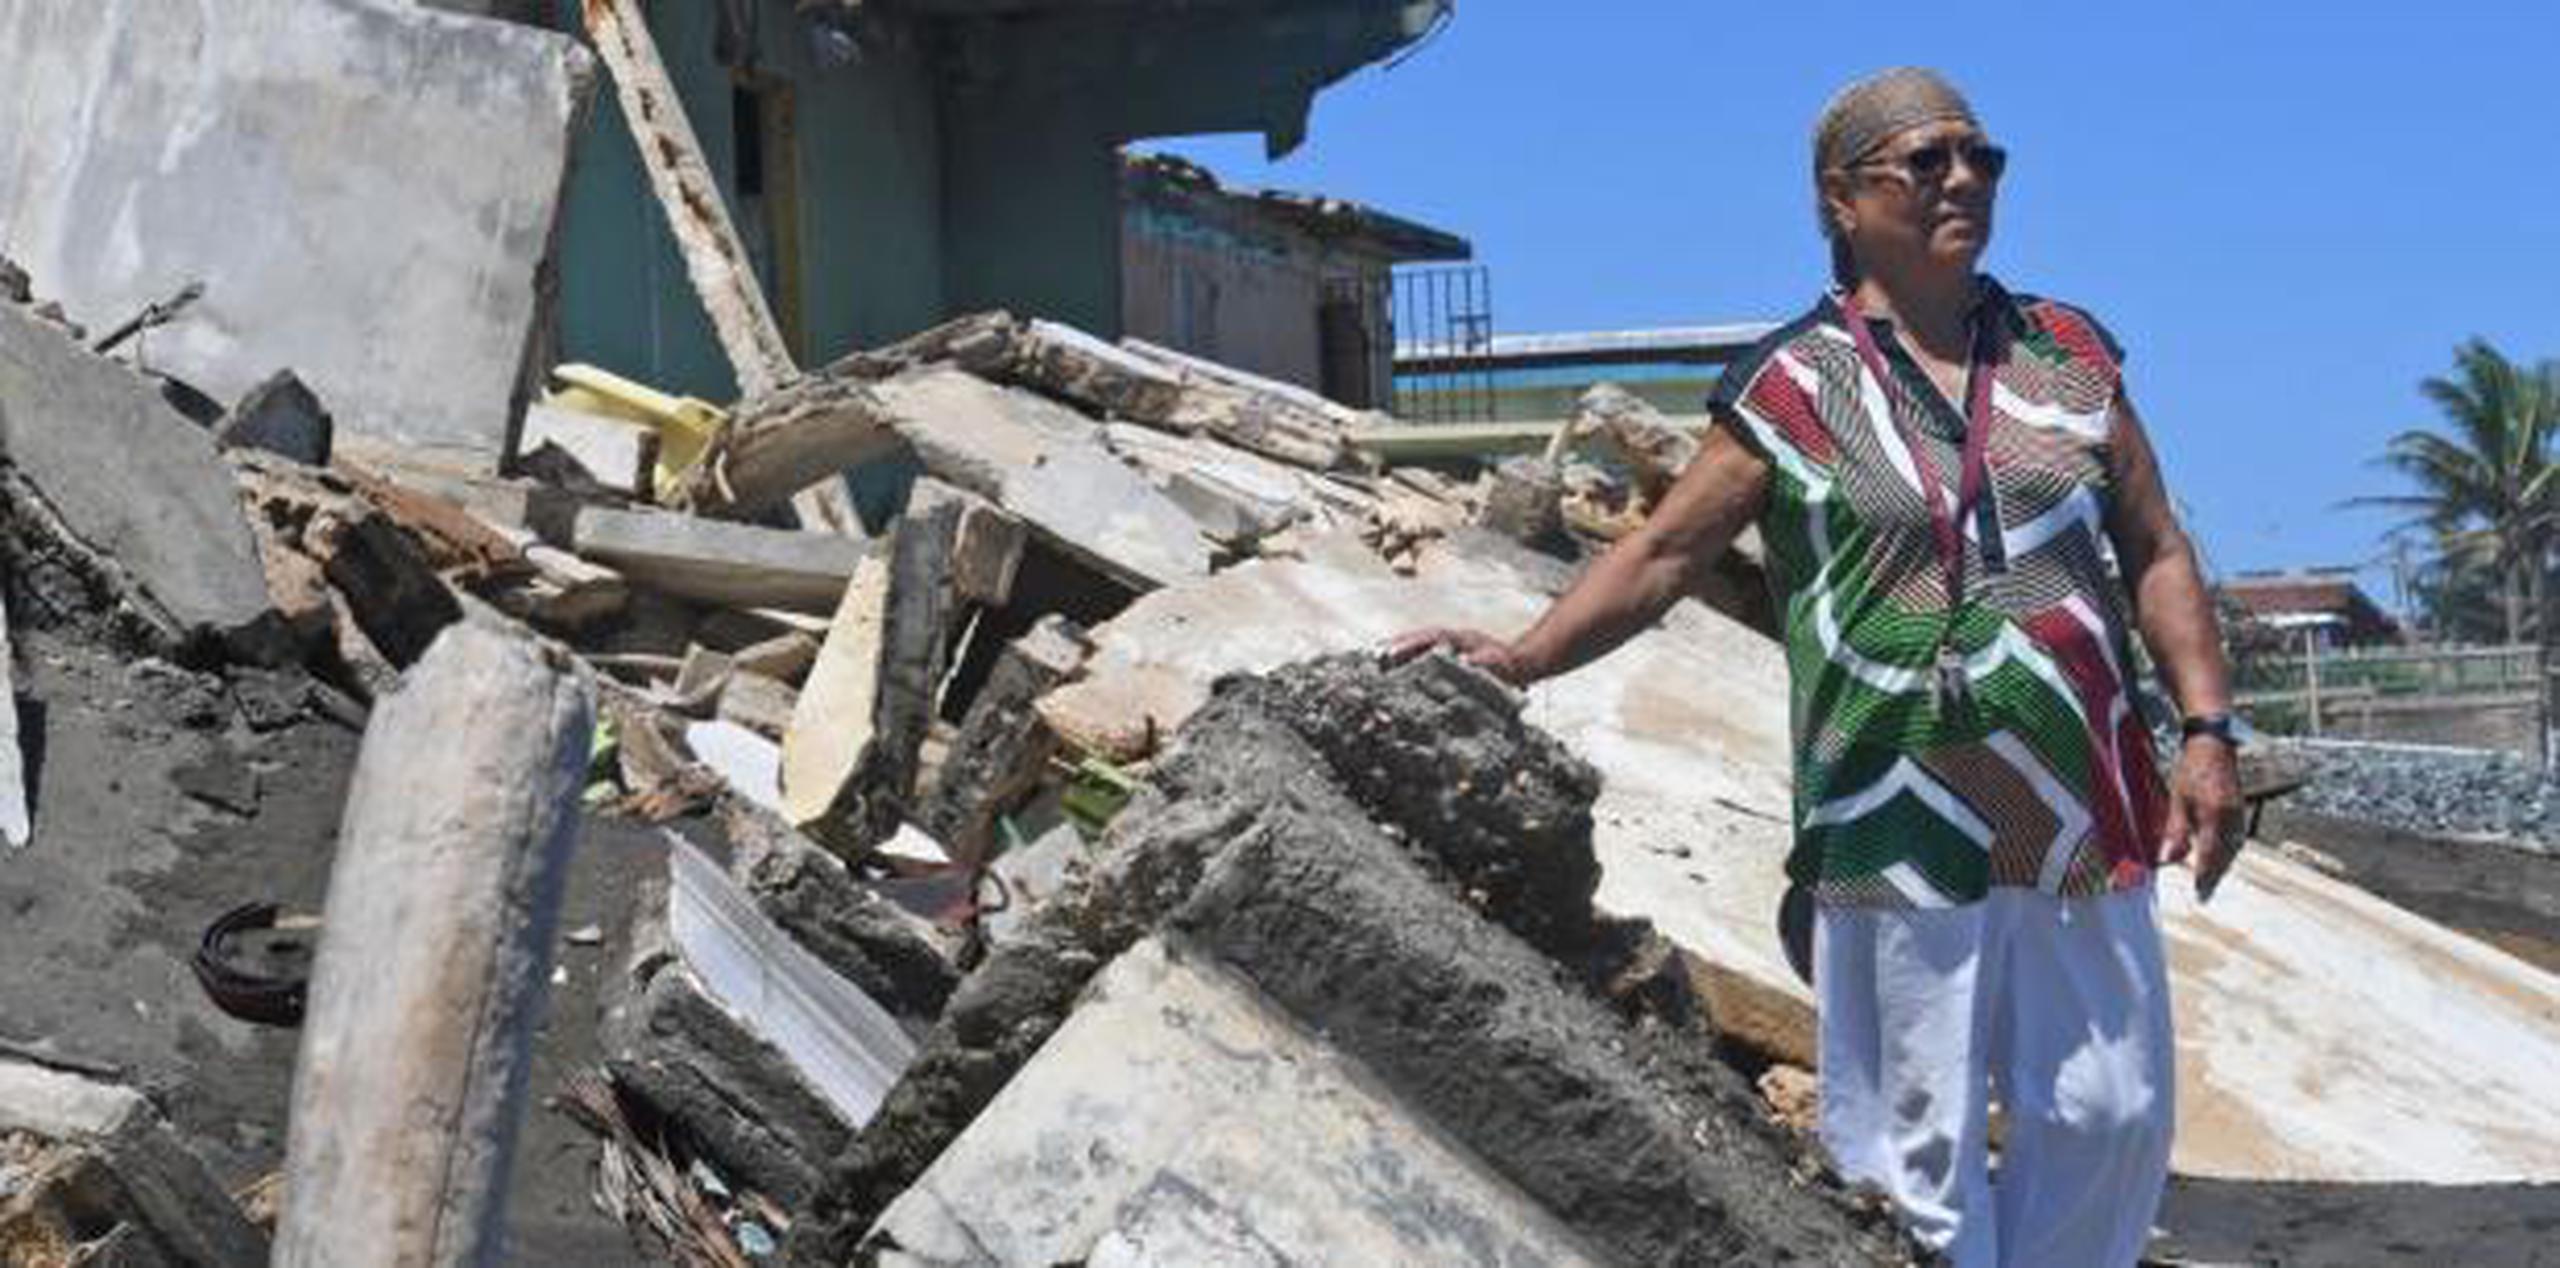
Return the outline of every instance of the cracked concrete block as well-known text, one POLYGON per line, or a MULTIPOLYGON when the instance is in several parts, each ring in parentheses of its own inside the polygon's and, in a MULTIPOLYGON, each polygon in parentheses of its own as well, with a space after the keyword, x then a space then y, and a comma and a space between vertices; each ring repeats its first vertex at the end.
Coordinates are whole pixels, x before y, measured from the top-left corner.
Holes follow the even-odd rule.
POLYGON ((153 384, 120 363, 91 353, 21 308, 0 304, 0 447, 66 533, 120 574, 121 587, 165 638, 176 644, 208 639, 247 649, 286 642, 266 584, 264 568, 230 470, 216 454, 212 437, 167 405, 153 384))
POLYGON ((899 374, 871 389, 928 474, 991 501, 1027 524, 1034 535, 1125 585, 1143 590, 1207 574, 1209 553, 1191 516, 1104 448, 1097 425, 1074 410, 1031 392, 1009 389, 944 365, 899 374))

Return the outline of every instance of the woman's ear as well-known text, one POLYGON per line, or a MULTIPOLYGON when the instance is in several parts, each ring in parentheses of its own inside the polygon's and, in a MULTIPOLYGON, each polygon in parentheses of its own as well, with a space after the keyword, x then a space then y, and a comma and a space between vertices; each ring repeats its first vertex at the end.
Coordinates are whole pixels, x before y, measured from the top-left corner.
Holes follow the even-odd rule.
POLYGON ((1833 235, 1845 238, 1851 234, 1856 224, 1856 212, 1852 196, 1853 188, 1849 174, 1833 170, 1821 176, 1819 185, 1825 224, 1833 235))

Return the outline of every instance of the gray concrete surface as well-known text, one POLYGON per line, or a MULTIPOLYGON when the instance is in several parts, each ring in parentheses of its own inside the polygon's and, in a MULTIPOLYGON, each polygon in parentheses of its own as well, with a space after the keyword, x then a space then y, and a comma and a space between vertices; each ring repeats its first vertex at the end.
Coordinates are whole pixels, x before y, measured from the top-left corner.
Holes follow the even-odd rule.
POLYGON ((1238 976, 1197 955, 1150 940, 1126 952, 1098 977, 1079 1010, 920 1181, 883 1216, 870 1239, 895 1264, 1179 1263, 1236 1265, 1445 1263, 1596 1266, 1606 1259, 1238 976))
POLYGON ((592 83, 591 57, 560 34, 382 0, 23 0, 0 10, 0 250, 28 268, 38 294, 60 300, 74 318, 99 331, 199 280, 205 295, 174 322, 143 337, 140 354, 220 400, 232 400, 276 370, 291 368, 312 385, 348 431, 491 468, 505 451, 510 404, 539 315, 536 274, 547 254, 576 119, 592 83))
POLYGON ((38 491, 63 526, 87 547, 113 561, 175 642, 202 636, 248 639, 271 622, 271 599, 233 476, 216 454, 210 436, 168 405, 151 383, 123 366, 88 352, 21 308, 0 304, 0 449, 38 491))

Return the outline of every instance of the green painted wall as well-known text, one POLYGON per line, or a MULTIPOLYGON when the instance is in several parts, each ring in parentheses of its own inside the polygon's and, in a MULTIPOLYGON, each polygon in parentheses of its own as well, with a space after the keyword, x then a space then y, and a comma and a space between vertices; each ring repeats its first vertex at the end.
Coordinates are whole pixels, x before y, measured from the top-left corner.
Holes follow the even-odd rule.
POLYGON ((946 114, 946 294, 954 313, 1000 308, 1061 321, 1115 339, 1121 330, 1120 215, 1116 140, 1090 97, 1027 98, 1007 94, 954 101, 946 114))
MULTIPOLYGON (((796 123, 801 340, 794 351, 804 365, 817 366, 856 347, 885 342, 934 323, 943 314, 941 136, 932 79, 914 33, 885 24, 851 64, 821 67, 789 0, 760 0, 758 71, 789 92, 796 123)), ((599 96, 572 170, 560 253, 562 357, 596 364, 665 389, 725 402, 737 396, 735 381, 693 290, 609 84, 599 96)), ((734 216, 750 220, 731 179, 735 170, 734 76, 713 55, 717 6, 693 0, 660 0, 647 6, 659 50, 734 216)), ((742 223, 741 235, 761 244, 770 236, 762 224, 742 223)), ((766 292, 778 306, 785 289, 768 270, 766 292)), ((778 164, 789 151, 768 149, 767 162, 778 164)))

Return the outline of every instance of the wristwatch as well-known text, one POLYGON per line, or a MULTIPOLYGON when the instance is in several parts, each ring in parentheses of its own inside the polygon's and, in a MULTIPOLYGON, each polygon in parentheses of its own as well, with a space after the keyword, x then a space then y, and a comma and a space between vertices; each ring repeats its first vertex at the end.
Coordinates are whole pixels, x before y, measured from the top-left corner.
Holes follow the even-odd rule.
POLYGON ((2228 712, 2212 712, 2184 717, 2180 727, 2182 737, 2210 736, 2236 748, 2239 743, 2234 716, 2228 712))

